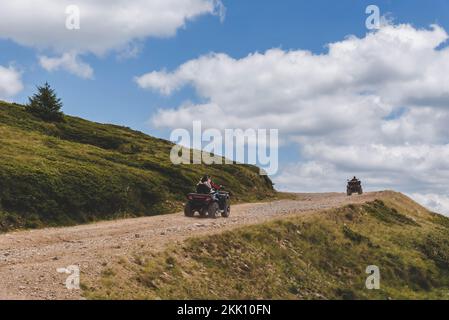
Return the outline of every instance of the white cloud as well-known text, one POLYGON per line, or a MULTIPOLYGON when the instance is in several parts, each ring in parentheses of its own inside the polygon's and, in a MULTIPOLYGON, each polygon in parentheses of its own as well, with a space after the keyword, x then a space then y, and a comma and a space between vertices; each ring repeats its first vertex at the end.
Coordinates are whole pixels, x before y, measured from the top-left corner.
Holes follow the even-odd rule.
POLYGON ((84 0, 16 0, 14 1, 0 1, 0 38, 9 39, 21 45, 51 52, 64 59, 64 54, 71 53, 85 54, 90 53, 101 56, 113 50, 123 57, 122 52, 127 55, 135 43, 150 37, 173 37, 179 29, 185 27, 186 23, 202 15, 210 14, 217 15, 223 18, 225 10, 220 0, 117 0, 100 1, 84 0), (76 5, 80 10, 80 30, 67 30, 66 25, 66 8, 70 5, 76 5))
POLYGON ((4 67, 0 65, 0 99, 5 100, 15 95, 20 92, 23 88, 23 84, 21 78, 21 73, 14 68, 10 66, 8 67, 4 67))
POLYGON ((343 190, 346 179, 354 174, 361 175, 368 189, 396 189, 410 193, 442 194, 449 183, 449 62, 449 48, 443 46, 449 35, 441 27, 434 25, 427 29, 417 29, 409 25, 386 25, 360 39, 352 36, 328 46, 328 52, 319 55, 303 50, 288 51, 273 49, 263 53, 253 53, 242 59, 235 59, 225 54, 211 54, 186 62, 173 71, 153 71, 136 78, 139 87, 156 90, 168 96, 185 86, 193 86, 202 104, 184 104, 175 109, 161 109, 152 119, 154 126, 174 128, 191 127, 192 120, 201 120, 206 126, 222 128, 279 128, 281 136, 297 147, 302 162, 288 166, 274 181, 291 190, 309 191, 322 190, 343 190))
MULTIPOLYGON (((168 96, 187 84, 193 86, 199 95, 215 108, 217 116, 225 114, 241 119, 234 125, 244 125, 248 122, 264 126, 280 126, 284 131, 318 133, 322 128, 340 130, 355 122, 378 126, 386 122, 381 120, 403 105, 421 107, 427 103, 431 105, 437 97, 442 104, 449 101, 449 89, 446 84, 449 80, 449 50, 436 51, 436 47, 447 39, 447 33, 436 25, 430 30, 417 30, 408 25, 388 26, 362 39, 352 37, 337 43, 329 44, 329 54, 317 55, 301 50, 285 52, 279 49, 272 49, 263 54, 255 53, 238 61, 224 54, 211 54, 185 63, 173 72, 157 71, 142 75, 136 79, 139 87, 157 90, 168 96), (332 128, 322 125, 329 124, 332 128)), ((180 119, 174 119, 178 124, 180 119)), ((170 126, 174 124, 161 123, 170 126)))
POLYGON ((344 190, 344 186, 347 176, 342 172, 337 172, 332 164, 328 164, 312 161, 289 165, 283 168, 282 172, 276 177, 276 188, 281 191, 304 192, 330 192, 338 190, 344 190))
POLYGON ((87 64, 81 61, 78 57, 76 53, 65 53, 59 58, 52 58, 45 56, 40 56, 39 61, 40 65, 45 69, 50 72, 59 70, 61 69, 69 72, 82 78, 91 79, 93 78, 93 69, 87 64))
POLYGON ((442 213, 448 216, 449 216, 449 196, 447 195, 431 194, 422 194, 414 193, 409 196, 419 203, 424 206, 434 211, 435 212, 442 213))

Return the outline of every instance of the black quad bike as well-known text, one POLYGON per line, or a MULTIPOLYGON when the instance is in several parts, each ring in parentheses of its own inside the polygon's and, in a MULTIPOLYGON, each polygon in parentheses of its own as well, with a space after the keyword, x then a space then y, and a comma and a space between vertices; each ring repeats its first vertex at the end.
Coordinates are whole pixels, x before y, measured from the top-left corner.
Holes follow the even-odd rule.
POLYGON ((187 197, 188 201, 185 206, 184 211, 186 217, 193 217, 197 211, 201 217, 207 217, 215 219, 220 215, 223 217, 228 218, 230 214, 231 209, 230 202, 230 193, 222 191, 216 191, 208 194, 190 193, 187 197))
POLYGON ((358 193, 359 195, 363 194, 363 191, 361 181, 357 179, 351 179, 353 180, 348 180, 347 189, 347 195, 350 196, 354 193, 358 193))

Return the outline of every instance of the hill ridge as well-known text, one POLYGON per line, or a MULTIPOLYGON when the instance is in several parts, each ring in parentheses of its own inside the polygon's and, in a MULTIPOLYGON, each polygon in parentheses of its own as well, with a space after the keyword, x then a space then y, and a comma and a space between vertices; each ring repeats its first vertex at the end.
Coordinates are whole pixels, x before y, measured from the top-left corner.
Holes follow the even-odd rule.
POLYGON ((0 102, 0 141, 1 145, 0 160, 0 232, 21 228, 35 228, 47 226, 70 225, 114 218, 161 214, 175 212, 181 208, 186 193, 190 192, 200 176, 207 172, 214 177, 217 182, 226 186, 233 192, 236 201, 252 201, 275 195, 272 183, 268 177, 259 176, 258 167, 247 165, 185 165, 175 166, 168 160, 173 143, 124 127, 92 122, 76 117, 64 116, 65 121, 55 123, 43 121, 26 112, 22 105, 0 102))

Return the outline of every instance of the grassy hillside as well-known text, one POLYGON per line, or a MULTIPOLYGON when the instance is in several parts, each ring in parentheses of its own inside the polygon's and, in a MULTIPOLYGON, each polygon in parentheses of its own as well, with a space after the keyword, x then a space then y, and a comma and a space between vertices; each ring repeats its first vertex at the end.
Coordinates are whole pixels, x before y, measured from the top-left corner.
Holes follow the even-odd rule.
POLYGON ((106 270, 99 285, 84 284, 86 296, 90 298, 207 299, 430 299, 449 299, 449 219, 428 211, 401 194, 386 191, 378 200, 364 205, 352 205, 342 208, 309 215, 305 215, 207 237, 191 239, 180 247, 175 247, 156 255, 137 253, 133 259, 123 259, 116 265, 106 270), (366 269, 370 265, 378 265, 381 275, 380 290, 369 290, 365 289, 366 269))
POLYGON ((94 123, 78 118, 66 116, 64 122, 58 123, 45 122, 27 113, 22 106, 0 102, 0 232, 20 227, 32 228, 44 226, 65 225, 119 217, 123 217, 162 214, 179 210, 186 193, 190 192, 201 175, 207 173, 213 176, 217 182, 224 185, 233 192, 235 201, 245 201, 263 198, 274 193, 271 181, 266 177, 259 176, 257 167, 244 165, 204 166, 191 165, 173 166, 168 158, 172 143, 151 137, 124 127, 94 123))

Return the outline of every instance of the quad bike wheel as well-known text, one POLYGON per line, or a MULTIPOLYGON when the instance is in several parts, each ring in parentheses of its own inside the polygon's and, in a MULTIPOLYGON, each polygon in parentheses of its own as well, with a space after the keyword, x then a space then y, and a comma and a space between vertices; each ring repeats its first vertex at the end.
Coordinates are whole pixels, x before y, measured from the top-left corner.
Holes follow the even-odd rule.
POLYGON ((207 217, 208 213, 208 210, 205 208, 203 208, 199 210, 200 217, 207 217))
POLYGON ((231 207, 228 201, 226 201, 224 207, 224 209, 222 213, 222 217, 227 218, 230 216, 231 208, 231 207))
POLYGON ((190 203, 187 203, 184 208, 184 213, 186 217, 193 217, 194 215, 194 211, 193 211, 190 203))
POLYGON ((208 214, 209 218, 217 219, 219 212, 219 207, 218 203, 214 202, 213 202, 209 205, 208 210, 208 214))

